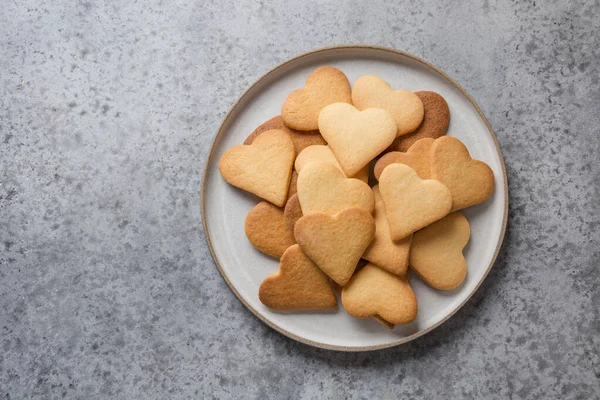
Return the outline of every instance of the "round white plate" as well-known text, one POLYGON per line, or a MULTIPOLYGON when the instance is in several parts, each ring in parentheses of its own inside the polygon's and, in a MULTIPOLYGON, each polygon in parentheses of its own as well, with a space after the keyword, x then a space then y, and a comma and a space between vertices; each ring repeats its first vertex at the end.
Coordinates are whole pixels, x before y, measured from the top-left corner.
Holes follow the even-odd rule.
POLYGON ((506 225, 508 189, 502 156, 493 132, 484 116, 466 92, 459 85, 437 68, 414 56, 394 50, 369 46, 345 46, 317 50, 294 58, 268 72, 245 92, 226 116, 217 134, 207 161, 202 190, 202 217, 207 240, 217 267, 238 298, 258 317, 274 329, 296 340, 323 348, 351 351, 373 350, 405 343, 435 328, 456 312, 472 295, 482 282, 493 264, 501 245, 506 225), (440 93, 448 102, 452 114, 448 135, 458 137, 467 147, 472 157, 486 162, 494 171, 496 188, 492 197, 482 204, 463 211, 471 226, 471 239, 464 251, 468 268, 467 278, 459 288, 448 292, 433 290, 412 273, 410 281, 418 299, 419 311, 415 322, 389 330, 371 318, 361 320, 349 316, 340 304, 335 312, 303 312, 283 313, 269 310, 258 300, 258 288, 265 277, 277 271, 278 261, 259 252, 251 246, 244 233, 244 223, 247 212, 261 200, 227 184, 220 175, 217 162, 226 149, 239 144, 259 125, 280 113, 281 106, 287 95, 295 89, 303 87, 308 74, 320 65, 329 65, 341 69, 353 84, 361 75, 376 75, 389 82, 392 88, 415 91, 428 90, 440 93))

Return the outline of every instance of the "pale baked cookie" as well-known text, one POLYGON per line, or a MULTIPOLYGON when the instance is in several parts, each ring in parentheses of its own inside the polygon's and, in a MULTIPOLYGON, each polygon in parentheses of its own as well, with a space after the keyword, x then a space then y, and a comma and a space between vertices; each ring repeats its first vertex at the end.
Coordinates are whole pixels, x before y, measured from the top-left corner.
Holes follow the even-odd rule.
POLYGON ((286 201, 295 154, 293 141, 288 134, 280 130, 272 130, 263 133, 250 145, 243 145, 235 146, 225 151, 219 162, 219 169, 224 179, 232 185, 254 194, 280 207, 284 205, 286 201))
POLYGON ((398 275, 406 275, 408 264, 411 236, 396 242, 392 241, 385 206, 381 197, 378 186, 374 186, 373 190, 375 201, 375 209, 374 216, 376 224, 376 232, 373 240, 362 256, 363 258, 392 273, 398 275))
POLYGON ((415 320, 418 310, 417 299, 407 279, 393 274, 371 263, 354 275, 350 281, 342 289, 341 301, 344 307, 349 314, 358 318, 364 318, 377 316, 391 324, 405 324, 415 320))
POLYGON ((277 258, 281 257, 287 248, 296 243, 295 239, 286 226, 283 210, 266 201, 262 201, 250 210, 246 217, 244 229, 247 237, 252 245, 259 250, 267 254, 277 258))
POLYGON ((470 237, 470 228, 467 220, 460 212, 453 212, 442 219, 415 233, 412 241, 410 259, 410 266, 425 282, 436 289, 449 290, 456 288, 464 281, 467 271, 466 261, 462 252, 470 237))
POLYGON ((452 206, 452 197, 448 188, 438 181, 434 180, 422 180, 412 168, 403 164, 391 164, 384 169, 380 176, 379 187, 388 218, 391 236, 394 241, 404 239, 416 231, 442 218, 448 214, 452 206))
POLYGON ((289 198, 286 204, 284 211, 284 217, 286 225, 288 230, 293 237, 294 234, 294 228, 297 221, 303 216, 301 207, 298 199, 298 195, 296 194, 289 198))
POLYGON ((494 176, 490 167, 484 162, 472 159, 465 145, 455 137, 446 136, 435 140, 431 148, 430 155, 431 177, 443 183, 451 191, 453 204, 452 211, 458 210, 484 202, 490 197, 494 189, 494 176))
POLYGON ((420 98, 423 103, 424 109, 424 115, 422 123, 414 132, 397 138, 391 146, 391 150, 405 152, 417 141, 424 138, 431 138, 436 139, 446 134, 450 120, 450 111, 447 103, 443 97, 437 93, 429 91, 414 92, 420 98))
MULTIPOLYGON (((304 166, 311 162, 328 161, 332 163, 342 171, 343 169, 337 160, 331 148, 327 145, 314 145, 305 148, 302 152, 297 155, 295 162, 295 170, 300 172, 304 166)), ((368 184, 369 172, 369 165, 367 165, 354 176, 351 178, 359 179, 368 184)))
POLYGON ((355 107, 360 110, 364 110, 370 108, 379 108, 387 110, 393 117, 396 122, 397 128, 397 136, 401 136, 416 130, 422 122, 424 113, 424 108, 423 103, 418 95, 406 90, 392 90, 389 84, 381 78, 374 76, 363 76, 356 81, 352 89, 352 101, 355 107))
POLYGON ((282 130, 290 135, 294 144, 297 156, 306 147, 314 145, 325 145, 326 142, 318 130, 306 131, 301 131, 290 128, 284 123, 281 116, 277 116, 265 122, 254 130, 246 139, 243 143, 247 145, 252 144, 255 138, 265 131, 276 129, 282 130))
POLYGON ((319 116, 318 124, 320 132, 328 143, 347 176, 354 176, 392 143, 396 135, 396 124, 391 114, 385 110, 377 108, 371 108, 360 111, 350 104, 342 103, 335 103, 323 108, 319 116))
POLYGON ((421 179, 430 179, 430 158, 429 154, 431 146, 435 140, 430 138, 424 138, 414 143, 406 153, 400 152, 389 152, 382 156, 376 163, 374 169, 374 174, 377 180, 384 168, 393 163, 399 163, 407 165, 414 169, 421 179))
POLYGON ((286 125, 294 129, 305 131, 315 130, 318 129, 318 117, 321 110, 327 105, 338 102, 351 103, 351 93, 350 85, 347 78, 343 72, 335 68, 327 66, 323 66, 318 68, 310 74, 306 81, 305 87, 294 91, 286 98, 282 106, 281 115, 286 125))
POLYGON ((353 207, 344 210, 333 216, 322 213, 306 215, 299 219, 294 230, 296 240, 306 255, 315 262, 320 269, 339 285, 344 286, 351 277, 360 258, 373 239, 375 232, 375 221, 369 212, 361 208, 353 207))
POLYGON ((302 251, 298 245, 293 245, 287 249, 281 258, 279 269, 275 274, 267 276, 260 286, 258 295, 261 302, 271 309, 284 311, 293 310, 323 310, 337 307, 337 299, 329 283, 329 279, 302 251))
POLYGON ((297 184, 298 196, 303 214, 307 215, 320 212, 332 215, 350 207, 360 207, 372 213, 374 207, 374 200, 372 190, 367 184, 360 180, 346 177, 332 162, 313 162, 304 166, 299 174, 297 184))

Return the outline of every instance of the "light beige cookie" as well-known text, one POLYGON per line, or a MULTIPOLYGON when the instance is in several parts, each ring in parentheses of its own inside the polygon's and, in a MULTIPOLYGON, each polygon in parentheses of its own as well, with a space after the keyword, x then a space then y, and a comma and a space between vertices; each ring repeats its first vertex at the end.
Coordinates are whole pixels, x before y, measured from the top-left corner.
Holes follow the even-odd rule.
POLYGON ((430 151, 431 178, 438 180, 448 187, 452 194, 453 204, 452 210, 458 210, 481 203, 488 199, 494 191, 494 176, 490 167, 484 162, 472 159, 465 145, 456 137, 445 136, 435 140, 430 151))
POLYGON ((281 258, 279 269, 276 273, 266 277, 259 288, 259 299, 266 306, 272 309, 284 311, 293 310, 323 310, 337 307, 337 300, 329 283, 329 279, 302 251, 298 245, 293 245, 287 249, 281 258))
POLYGON ((376 163, 374 169, 374 175, 378 180, 384 168, 393 163, 399 163, 407 165, 415 170, 421 179, 430 179, 430 148, 435 140, 430 138, 425 138, 414 143, 406 153, 398 152, 389 152, 382 156, 376 163))
POLYGON ((347 176, 354 176, 392 143, 396 135, 396 124, 391 114, 383 109, 371 108, 360 111, 350 104, 342 103, 335 103, 324 107, 319 116, 319 129, 322 135, 328 143, 347 176))
POLYGON ((284 123, 281 116, 276 116, 260 125, 248 136, 244 142, 247 145, 251 144, 259 135, 268 130, 279 129, 289 134, 292 139, 297 155, 306 147, 314 145, 325 145, 326 143, 318 130, 306 131, 301 131, 290 128, 284 123))
POLYGON ((375 232, 375 221, 369 212, 361 208, 353 207, 344 210, 333 216, 322 213, 306 215, 299 219, 295 226, 295 234, 296 240, 306 255, 316 263, 318 267, 337 283, 344 286, 351 277, 360 258, 373 239, 375 232))
POLYGON ((356 81, 352 90, 352 101, 355 107, 360 110, 364 110, 370 108, 379 108, 387 110, 395 119, 397 127, 397 136, 401 136, 416 130, 422 122, 424 114, 424 108, 423 103, 417 95, 407 90, 392 90, 389 84, 381 78, 374 76, 363 76, 356 81))
POLYGON ((347 78, 343 72, 335 68, 327 66, 323 66, 318 68, 310 74, 306 81, 305 87, 294 91, 286 98, 282 106, 281 115, 286 125, 294 129, 305 131, 314 130, 318 129, 318 117, 321 110, 327 105, 338 102, 351 103, 350 85, 347 78))
POLYGON ((437 93, 429 91, 414 92, 420 98, 423 103, 424 109, 424 114, 422 123, 414 132, 398 137, 391 146, 391 151, 396 151, 405 152, 417 141, 424 138, 431 138, 436 139, 446 134, 450 120, 450 111, 447 103, 443 97, 437 93))
POLYGON ((410 259, 410 266, 424 281, 434 288, 444 290, 450 290, 459 286, 465 280, 467 269, 466 261, 462 253, 463 249, 469 241, 470 235, 470 228, 467 220, 460 212, 453 212, 442 219, 415 233, 412 240, 410 259))
MULTIPOLYGON (((331 148, 327 145, 314 145, 305 148, 302 152, 297 155, 295 162, 295 170, 300 172, 303 167, 309 163, 321 161, 327 161, 332 163, 342 171, 343 169, 337 160, 331 148)), ((366 165, 363 169, 358 172, 353 178, 362 180, 363 182, 368 183, 369 173, 369 165, 366 165)))
POLYGON ((294 145, 292 140, 288 134, 280 130, 272 130, 263 133, 257 137, 251 145, 243 145, 235 146, 225 151, 219 162, 219 168, 222 176, 230 184, 254 194, 280 207, 285 204, 295 155, 294 145))
POLYGON ((294 234, 294 228, 297 221, 303 216, 301 207, 298 199, 298 195, 296 194, 289 198, 286 204, 284 211, 284 217, 286 225, 288 230, 293 237, 294 234))
POLYGON ((304 166, 299 174, 297 184, 298 196, 303 214, 307 215, 320 212, 332 215, 350 207, 360 207, 372 213, 374 206, 374 198, 370 187, 360 180, 346 177, 336 166, 329 162, 313 162, 304 166))
POLYGON ((391 236, 394 241, 404 239, 416 231, 442 218, 449 213, 452 206, 452 197, 450 191, 442 184, 435 180, 422 180, 412 168, 403 164, 391 164, 384 169, 380 176, 379 187, 388 218, 391 236))
POLYGON ((262 201, 250 210, 246 217, 244 230, 251 244, 260 251, 277 258, 281 257, 287 248, 296 243, 295 239, 286 226, 283 210, 266 201, 262 201))
POLYGON ((341 300, 344 307, 349 314, 358 318, 364 318, 378 316, 392 324, 405 324, 413 321, 416 317, 418 310, 417 300, 408 280, 391 273, 370 263, 352 277, 348 284, 343 287, 342 291, 341 300))
POLYGON ((392 273, 398 275, 406 275, 408 264, 411 236, 396 242, 392 241, 388 221, 384 204, 379 191, 379 186, 374 186, 373 190, 375 201, 375 209, 374 216, 376 224, 376 232, 373 240, 362 256, 363 258, 392 273))

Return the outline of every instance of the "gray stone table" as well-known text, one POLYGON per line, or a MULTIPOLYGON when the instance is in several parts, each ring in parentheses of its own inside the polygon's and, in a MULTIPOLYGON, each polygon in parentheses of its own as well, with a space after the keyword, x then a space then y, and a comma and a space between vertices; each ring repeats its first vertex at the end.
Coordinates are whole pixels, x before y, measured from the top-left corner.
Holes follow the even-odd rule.
POLYGON ((124 1, 4 0, 0 7, 0 398, 163 399, 195 398, 314 399, 439 398, 600 399, 600 4, 596 1, 531 1, 433 2, 251 1, 124 1), (295 55, 324 45, 370 43, 405 50, 427 59, 457 79, 479 103, 496 132, 505 157, 510 187, 510 211, 506 238, 495 267, 471 301, 446 323, 418 340, 390 350, 351 354, 316 349, 294 342, 267 327, 244 308, 221 278, 207 249, 199 214, 199 191, 204 162, 219 123, 240 93, 271 67, 295 55))

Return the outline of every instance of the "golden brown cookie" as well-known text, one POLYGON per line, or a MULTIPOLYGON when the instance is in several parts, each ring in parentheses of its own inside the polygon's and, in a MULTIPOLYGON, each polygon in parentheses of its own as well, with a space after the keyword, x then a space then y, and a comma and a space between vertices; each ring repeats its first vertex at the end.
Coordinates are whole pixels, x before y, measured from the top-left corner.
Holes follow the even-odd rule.
POLYGON ((411 236, 396 242, 392 241, 388 221, 384 204, 379 191, 379 186, 374 186, 373 190, 375 201, 375 209, 374 216, 376 224, 376 232, 373 240, 362 256, 363 258, 392 273, 398 275, 406 275, 408 264, 411 236))
POLYGON ((351 277, 362 255, 373 239, 375 231, 375 221, 369 212, 361 208, 354 207, 346 209, 333 216, 322 213, 305 215, 296 223, 294 231, 296 240, 306 255, 316 263, 318 267, 337 283, 344 286, 351 277))
POLYGON ((391 164, 384 169, 379 180, 379 188, 387 213, 392 240, 396 241, 406 238, 414 232, 442 218, 448 214, 452 206, 452 197, 450 191, 437 180, 422 180, 412 168, 403 164, 391 164))
POLYGON ((271 130, 263 133, 250 145, 240 145, 232 147, 224 153, 219 161, 219 169, 224 179, 232 185, 254 194, 282 208, 286 201, 295 154, 293 141, 288 134, 280 130, 271 130))
POLYGON ((371 188, 365 183, 360 180, 346 177, 336 166, 329 162, 314 162, 306 165, 299 174, 297 184, 298 196, 301 206, 304 215, 321 212, 332 215, 350 207, 360 207, 372 213, 374 207, 374 200, 371 188))
POLYGON ((424 108, 424 115, 422 123, 414 132, 397 138, 391 146, 391 150, 405 152, 417 141, 424 138, 431 138, 436 139, 446 134, 450 120, 450 113, 448 105, 444 98, 437 93, 429 91, 421 91, 415 93, 422 101, 424 108))
POLYGON ((277 116, 265 122, 254 130, 245 140, 244 144, 248 145, 252 143, 257 136, 266 131, 274 129, 279 129, 289 134, 293 141, 297 156, 306 147, 314 145, 325 145, 326 143, 318 130, 304 131, 299 131, 288 127, 283 121, 282 116, 277 116))
POLYGON ((343 306, 350 315, 360 318, 379 316, 390 324, 405 324, 414 320, 417 314, 418 309, 416 297, 407 279, 395 275, 370 263, 352 277, 348 284, 343 287, 341 298, 343 306))
POLYGON ((260 251, 277 258, 281 257, 287 248, 296 243, 294 238, 287 228, 285 221, 283 210, 266 201, 262 201, 250 210, 246 217, 244 230, 251 244, 260 251))
POLYGON ((329 283, 329 279, 302 251, 298 245, 293 245, 287 249, 281 258, 279 269, 276 273, 266 277, 259 288, 259 299, 266 306, 272 309, 284 311, 293 310, 323 310, 337 307, 337 300, 329 283))
POLYGON ((347 176, 354 176, 390 145, 396 136, 396 123, 391 114, 384 109, 372 108, 360 111, 350 104, 342 103, 335 103, 324 107, 319 116, 319 129, 322 135, 328 143, 347 176))
POLYGON ((286 98, 282 106, 281 115, 286 125, 294 129, 305 131, 314 130, 318 129, 318 119, 320 111, 327 105, 338 102, 351 103, 350 85, 347 78, 343 72, 335 68, 327 66, 323 66, 318 68, 310 74, 306 81, 305 87, 294 91, 286 98))
POLYGON ((286 226, 288 230, 293 237, 294 234, 294 228, 298 220, 303 216, 301 207, 298 198, 298 194, 296 194, 289 198, 284 210, 284 215, 286 226))
POLYGON ((466 261, 462 253, 463 249, 469 241, 470 229, 467 219, 460 212, 453 212, 444 218, 415 233, 412 240, 410 259, 410 266, 425 282, 436 289, 449 290, 456 288, 464 281, 467 271, 466 261))
POLYGON ((452 211, 458 210, 484 202, 490 197, 494 189, 494 176, 490 167, 484 162, 472 159, 465 145, 455 137, 446 136, 435 140, 430 151, 431 177, 443 183, 451 191, 453 204, 452 211))
POLYGON ((392 115, 396 122, 397 128, 397 136, 401 136, 416 130, 422 122, 424 113, 424 107, 420 98, 415 94, 406 90, 392 90, 389 84, 381 78, 374 76, 363 76, 356 81, 352 89, 352 100, 355 107, 360 110, 364 110, 370 108, 380 108, 386 110, 392 115))
POLYGON ((393 163, 399 163, 407 165, 415 170, 421 179, 430 179, 430 160, 429 151, 435 139, 425 138, 414 143, 406 153, 400 152, 389 152, 382 156, 376 163, 374 169, 374 174, 377 180, 384 168, 393 163))
MULTIPOLYGON (((393 329, 395 325, 387 321, 378 315, 374 315, 372 318, 381 324, 385 326, 390 329, 393 329)), ((360 259, 355 269, 354 274, 358 273, 364 267, 370 263, 366 260, 360 259)), ((330 283, 333 289, 337 294, 341 296, 342 287, 334 281, 330 279, 330 283)))
POLYGON ((288 200, 297 193, 297 183, 298 175, 297 171, 293 170, 291 175, 290 182, 288 190, 287 198, 288 200))
MULTIPOLYGON (((305 148, 302 152, 297 155, 295 162, 295 170, 300 172, 304 166, 311 162, 328 161, 332 163, 342 171, 343 169, 337 160, 331 148, 327 145, 314 145, 305 148)), ((368 184, 369 172, 369 165, 367 165, 354 176, 351 178, 359 179, 368 184)))

